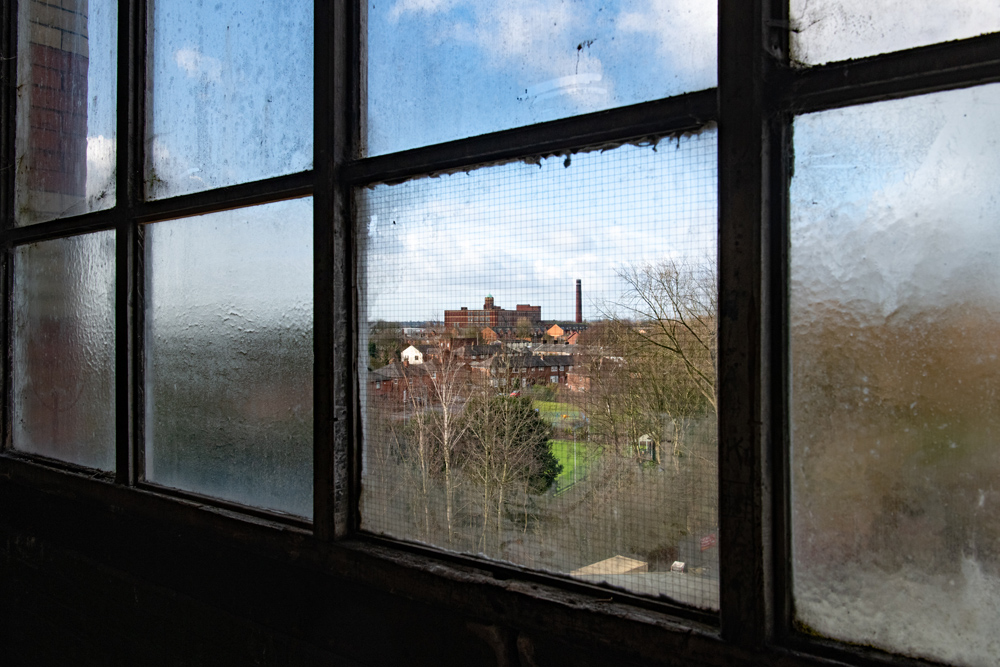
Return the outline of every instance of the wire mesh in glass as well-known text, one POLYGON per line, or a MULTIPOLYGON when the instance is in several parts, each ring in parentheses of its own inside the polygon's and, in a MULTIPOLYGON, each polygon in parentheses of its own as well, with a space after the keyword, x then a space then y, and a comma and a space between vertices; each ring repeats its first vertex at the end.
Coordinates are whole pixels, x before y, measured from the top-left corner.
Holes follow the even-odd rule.
POLYGON ((358 190, 358 227, 362 234, 360 365, 364 432, 362 526, 366 530, 706 608, 718 606, 715 376, 717 187, 715 130, 646 145, 572 154, 358 190))

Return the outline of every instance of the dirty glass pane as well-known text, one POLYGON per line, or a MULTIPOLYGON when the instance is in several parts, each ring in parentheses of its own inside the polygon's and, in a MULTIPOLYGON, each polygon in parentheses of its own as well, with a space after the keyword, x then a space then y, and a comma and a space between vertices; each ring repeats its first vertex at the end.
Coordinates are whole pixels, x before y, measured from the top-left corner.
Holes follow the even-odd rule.
POLYGON ((792 60, 801 64, 815 65, 829 62, 870 56, 1000 31, 1000 4, 994 0, 964 0, 960 2, 944 2, 936 0, 790 0, 792 60))
POLYGON ((1000 653, 1000 404, 1000 218, 995 197, 1000 170, 1000 86, 994 85, 801 116, 794 122, 795 172, 791 193, 791 406, 794 597, 798 625, 810 632, 952 664, 992 665, 1000 653))
POLYGON ((113 470, 115 461, 114 326, 114 232, 98 233, 22 246, 14 250, 14 273, 13 386, 14 394, 13 449, 103 470, 113 470))
POLYGON ((302 171, 312 167, 313 92, 313 2, 279 0, 189 0, 151 1, 148 55, 145 192, 151 200, 302 171))
POLYGON ((717 204, 716 131, 709 129, 696 135, 662 140, 657 147, 628 145, 611 151, 573 154, 357 191, 361 255, 360 359, 364 441, 362 527, 370 531, 539 569, 710 609, 718 605, 715 353, 717 204))
POLYGON ((631 104, 713 87, 716 81, 717 2, 713 0, 582 0, 574 3, 557 0, 456 1, 452 0, 392 0, 368 5, 367 154, 376 155, 631 104))
POLYGON ((312 515, 312 316, 312 200, 302 199, 154 224, 146 228, 146 367, 145 478, 153 482, 241 503, 308 517, 312 515))
POLYGON ((59 2, 23 0, 19 3, 16 141, 17 165, 15 199, 15 223, 21 226, 113 207, 115 203, 115 140, 117 48, 117 2, 113 0, 63 0, 59 2))

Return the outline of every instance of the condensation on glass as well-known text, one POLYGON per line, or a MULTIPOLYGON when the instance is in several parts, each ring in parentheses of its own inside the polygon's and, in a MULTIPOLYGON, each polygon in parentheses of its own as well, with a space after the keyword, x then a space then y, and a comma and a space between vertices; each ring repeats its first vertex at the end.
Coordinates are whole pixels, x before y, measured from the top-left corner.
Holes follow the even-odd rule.
POLYGON ((38 0, 21 0, 18 13, 18 62, 17 81, 15 222, 21 226, 113 207, 115 203, 115 148, 117 69, 117 2, 113 0, 65 0, 57 3, 38 0))
POLYGON ((152 224, 146 228, 146 374, 145 479, 156 483, 244 504, 308 517, 312 516, 313 325, 312 200, 302 199, 152 224))
POLYGON ((370 3, 367 12, 367 154, 376 155, 637 103, 716 86, 717 1, 712 0, 641 0, 637 2, 590 0, 576 2, 521 0, 458 2, 417 2, 410 0, 370 3))
POLYGON ((150 0, 150 26, 148 40, 145 193, 151 200, 298 172, 312 168, 313 151, 313 2, 276 0, 184 0, 165 2, 150 0))
POLYGON ((896 652, 962 665, 993 665, 1000 654, 1000 407, 1000 220, 996 185, 1000 177, 1000 86, 994 85, 806 115, 794 120, 795 172, 791 190, 791 391, 792 527, 795 621, 808 631, 896 652))
POLYGON ((359 369, 364 421, 362 525, 365 530, 566 575, 705 608, 718 605, 715 361, 717 185, 715 129, 679 138, 665 138, 656 146, 624 146, 611 151, 580 153, 359 190, 357 196, 361 257, 359 369))
POLYGON ((17 247, 14 252, 13 329, 13 449, 98 469, 113 470, 115 462, 114 323, 114 232, 97 233, 17 247))
POLYGON ((937 0, 820 0, 790 0, 791 29, 791 49, 793 62, 805 65, 816 65, 834 61, 865 57, 1000 31, 1000 4, 994 0, 965 0, 961 2, 943 2, 937 0))

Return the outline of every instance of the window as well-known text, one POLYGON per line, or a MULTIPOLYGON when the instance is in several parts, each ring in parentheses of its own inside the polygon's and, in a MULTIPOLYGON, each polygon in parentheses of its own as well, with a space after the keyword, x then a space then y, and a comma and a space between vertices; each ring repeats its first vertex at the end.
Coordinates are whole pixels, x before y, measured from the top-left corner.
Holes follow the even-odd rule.
POLYGON ((311 532, 314 548, 358 549, 374 543, 415 554, 413 563, 460 563, 581 595, 603 585, 616 604, 634 604, 696 626, 727 658, 794 653, 803 663, 914 658, 968 666, 996 656, 996 622, 975 613, 1000 599, 995 455, 995 213, 998 14, 992 4, 813 2, 466 3, 154 2, 4 0, 0 94, 4 286, 4 433, 0 485, 27 469, 42 489, 87 476, 97 500, 135 488, 194 516, 206 508, 311 532), (583 310, 572 365, 511 365, 515 343, 570 321, 583 310), (439 345, 447 335, 491 350, 434 358, 435 371, 419 373, 399 361, 407 345, 439 345), (504 417, 532 432, 527 446, 486 450, 504 417), (488 292, 491 306, 445 332, 443 310, 475 307, 488 292), (543 310, 526 332, 509 313, 527 302, 543 310))

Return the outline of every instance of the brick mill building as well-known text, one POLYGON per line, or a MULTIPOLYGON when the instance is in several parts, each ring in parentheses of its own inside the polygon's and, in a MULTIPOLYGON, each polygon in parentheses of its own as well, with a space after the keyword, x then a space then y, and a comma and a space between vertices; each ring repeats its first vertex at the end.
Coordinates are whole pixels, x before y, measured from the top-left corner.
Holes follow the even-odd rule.
POLYGON ((514 310, 503 309, 495 305, 493 297, 490 295, 485 298, 483 308, 478 310, 471 310, 465 307, 458 310, 445 310, 445 328, 464 328, 469 327, 498 329, 513 329, 523 320, 533 327, 541 323, 541 307, 522 304, 518 304, 514 310))

